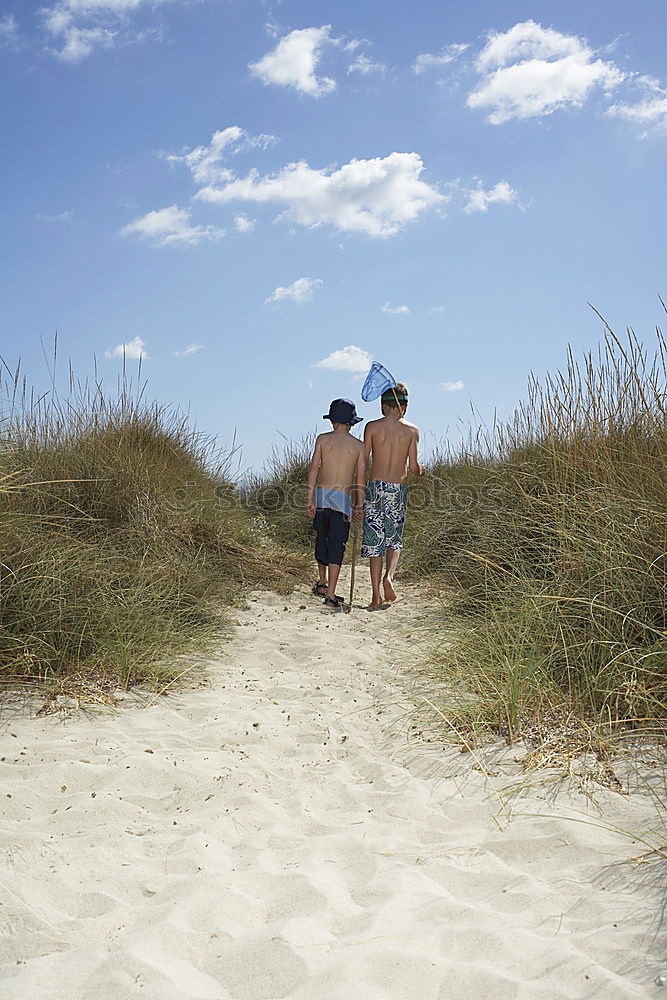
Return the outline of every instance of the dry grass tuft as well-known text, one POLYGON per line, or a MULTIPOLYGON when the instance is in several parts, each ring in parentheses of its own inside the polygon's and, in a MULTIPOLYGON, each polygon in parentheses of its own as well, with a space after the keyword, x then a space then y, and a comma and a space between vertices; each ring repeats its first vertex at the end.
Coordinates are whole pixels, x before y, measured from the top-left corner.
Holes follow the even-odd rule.
POLYGON ((234 453, 224 453, 173 410, 146 402, 124 374, 113 397, 106 395, 100 383, 80 384, 71 371, 66 399, 54 392, 37 398, 19 372, 3 368, 0 389, 0 684, 34 681, 49 682, 58 693, 66 677, 71 689, 103 690, 146 682, 161 684, 179 669, 174 660, 184 649, 194 649, 221 632, 220 602, 234 602, 247 586, 288 586, 304 572, 301 560, 282 551, 240 503, 230 476, 234 453))
POLYGON ((590 738, 606 741, 611 735, 663 723, 667 714, 667 376, 664 340, 658 330, 656 351, 650 356, 631 330, 622 341, 607 327, 604 347, 578 364, 570 352, 565 372, 531 383, 528 400, 508 423, 499 423, 486 435, 479 432, 459 454, 440 454, 430 467, 421 509, 413 510, 408 546, 411 573, 440 580, 454 596, 434 612, 427 631, 436 650, 440 676, 473 696, 458 721, 465 728, 481 728, 503 735, 511 742, 567 720, 576 720, 573 746, 585 747, 590 738))

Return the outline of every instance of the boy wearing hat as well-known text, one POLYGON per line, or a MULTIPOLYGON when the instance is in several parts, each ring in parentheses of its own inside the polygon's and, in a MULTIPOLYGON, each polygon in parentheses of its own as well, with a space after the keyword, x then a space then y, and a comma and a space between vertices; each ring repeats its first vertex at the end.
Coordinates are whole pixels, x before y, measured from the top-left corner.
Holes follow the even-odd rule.
POLYGON ((329 411, 324 417, 332 422, 333 430, 319 435, 316 440, 308 474, 307 516, 313 520, 316 533, 315 557, 318 564, 319 580, 313 588, 313 593, 324 598, 325 606, 333 609, 340 608, 344 602, 335 593, 348 537, 351 519, 361 522, 365 484, 364 444, 350 434, 351 428, 363 419, 357 415, 354 403, 345 399, 336 399, 331 403, 329 411))

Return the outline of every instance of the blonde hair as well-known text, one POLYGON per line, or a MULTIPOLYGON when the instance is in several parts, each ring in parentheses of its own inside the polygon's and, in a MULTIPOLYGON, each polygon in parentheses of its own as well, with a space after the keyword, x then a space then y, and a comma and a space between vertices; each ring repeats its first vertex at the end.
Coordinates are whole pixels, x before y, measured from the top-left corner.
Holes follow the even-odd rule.
POLYGON ((381 403, 395 409, 400 405, 402 411, 406 410, 408 403, 408 391, 406 386, 402 383, 397 383, 395 387, 387 390, 382 394, 381 403), (398 403, 396 397, 398 397, 398 403))

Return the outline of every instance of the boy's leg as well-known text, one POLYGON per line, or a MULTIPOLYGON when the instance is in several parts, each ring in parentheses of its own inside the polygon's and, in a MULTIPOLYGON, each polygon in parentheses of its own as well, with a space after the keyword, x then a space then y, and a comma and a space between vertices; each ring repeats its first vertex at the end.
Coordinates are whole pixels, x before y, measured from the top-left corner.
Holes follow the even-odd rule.
POLYGON ((372 592, 372 599, 370 607, 376 608, 382 605, 381 584, 383 562, 385 550, 384 541, 384 519, 382 509, 382 499, 381 488, 378 482, 372 480, 367 485, 365 496, 362 535, 361 557, 369 557, 372 592))
POLYGON ((382 603, 382 598, 380 589, 383 566, 383 556, 374 556, 369 559, 372 590, 372 594, 371 607, 379 607, 382 603))
POLYGON ((327 592, 326 596, 332 599, 335 597, 335 592, 339 577, 341 568, 341 566, 335 563, 330 563, 328 569, 328 579, 327 592))
POLYGON ((322 509, 318 509, 313 523, 316 531, 315 556, 318 565, 319 579, 319 583, 326 587, 327 583, 327 566, 329 559, 326 532, 326 511, 322 509))
POLYGON ((393 584, 393 580, 401 550, 396 548, 388 548, 386 555, 386 571, 383 580, 383 585, 385 600, 392 602, 396 600, 397 596, 393 584))
POLYGON ((328 577, 327 598, 333 599, 342 564, 346 545, 349 535, 350 523, 340 511, 328 511, 328 548, 329 554, 328 577))
POLYGON ((385 498, 384 514, 385 518, 386 556, 386 570, 383 582, 385 599, 390 602, 395 601, 397 596, 393 584, 393 580, 399 559, 402 546, 402 539, 407 507, 407 487, 403 484, 392 484, 385 498))

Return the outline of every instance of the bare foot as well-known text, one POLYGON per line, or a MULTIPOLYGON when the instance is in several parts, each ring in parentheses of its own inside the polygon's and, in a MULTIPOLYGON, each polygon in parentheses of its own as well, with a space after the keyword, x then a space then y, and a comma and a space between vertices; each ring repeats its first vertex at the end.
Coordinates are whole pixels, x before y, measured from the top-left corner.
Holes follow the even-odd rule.
POLYGON ((388 602, 392 602, 397 599, 397 595, 393 586, 392 582, 389 578, 385 577, 383 580, 383 584, 385 599, 388 602))
POLYGON ((384 605, 381 601, 372 601, 367 607, 367 611, 377 611, 383 609, 384 605))

